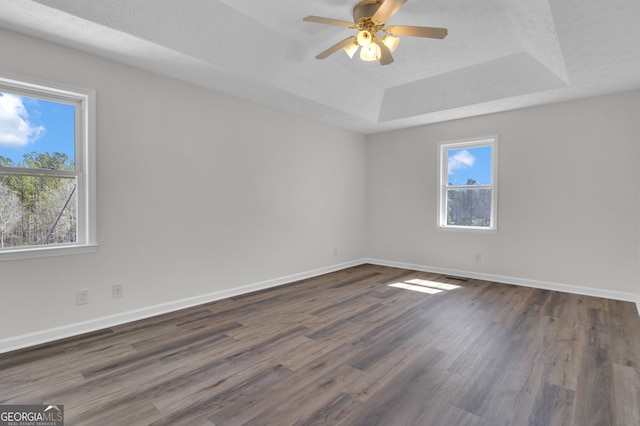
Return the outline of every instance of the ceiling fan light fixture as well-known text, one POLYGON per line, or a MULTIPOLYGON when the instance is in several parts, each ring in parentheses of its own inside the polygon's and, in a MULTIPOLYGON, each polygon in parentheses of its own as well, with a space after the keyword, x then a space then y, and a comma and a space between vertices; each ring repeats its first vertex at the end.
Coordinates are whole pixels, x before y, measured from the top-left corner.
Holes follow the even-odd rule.
POLYGON ((408 0, 359 0, 353 11, 353 22, 311 15, 303 18, 303 21, 331 25, 356 30, 357 33, 336 43, 316 56, 316 59, 324 59, 342 49, 352 58, 360 48, 360 58, 364 61, 378 61, 382 65, 388 65, 394 62, 393 53, 399 45, 399 36, 407 36, 437 39, 444 39, 448 33, 447 28, 399 25, 387 26, 387 21, 398 12, 408 0))
POLYGON ((398 46, 400 40, 398 37, 394 37, 387 35, 382 38, 382 42, 389 48, 391 52, 394 52, 398 46))
POLYGON ((354 58, 353 57, 360 46, 355 40, 353 43, 345 47, 344 50, 348 55, 350 58, 354 58))
POLYGON ((363 30, 358 33, 356 40, 357 39, 358 44, 363 47, 370 45, 372 40, 372 35, 369 31, 363 30))
POLYGON ((381 50, 379 46, 375 43, 370 43, 369 45, 365 46, 361 49, 360 58, 364 61, 378 61, 381 56, 381 50))

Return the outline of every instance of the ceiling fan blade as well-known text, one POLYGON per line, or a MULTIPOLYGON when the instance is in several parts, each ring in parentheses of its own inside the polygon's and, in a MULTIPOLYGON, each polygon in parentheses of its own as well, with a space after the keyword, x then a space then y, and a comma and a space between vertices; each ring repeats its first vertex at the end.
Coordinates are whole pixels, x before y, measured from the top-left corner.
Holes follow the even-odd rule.
POLYGON ((426 27, 412 26, 400 26, 391 26, 387 27, 385 31, 388 35, 399 36, 409 36, 442 39, 446 37, 449 31, 445 28, 426 27))
POLYGON ((380 47, 381 51, 381 57, 379 61, 382 65, 387 65, 395 61, 391 53, 391 50, 380 40, 378 39, 374 42, 380 47))
POLYGON ((355 36, 351 36, 339 42, 322 52, 316 56, 316 59, 324 59, 339 50, 351 44, 355 41, 355 36))
POLYGON ((384 0, 384 1, 377 10, 371 18, 376 21, 385 22, 393 16, 408 0, 384 0))
POLYGON ((355 24, 351 22, 315 16, 308 16, 302 19, 304 20, 302 21, 311 22, 339 26, 349 28, 355 28, 355 24))

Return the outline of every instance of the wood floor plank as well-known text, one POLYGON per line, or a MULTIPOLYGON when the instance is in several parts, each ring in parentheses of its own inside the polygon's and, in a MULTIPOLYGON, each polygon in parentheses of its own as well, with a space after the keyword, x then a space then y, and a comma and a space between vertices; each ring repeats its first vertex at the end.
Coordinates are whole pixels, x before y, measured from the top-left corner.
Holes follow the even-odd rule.
POLYGON ((236 403, 240 403, 250 405, 254 399, 267 397, 267 390, 273 385, 286 379, 291 376, 291 371, 280 365, 276 365, 246 377, 243 381, 232 387, 221 392, 210 393, 206 392, 201 392, 194 394, 182 404, 177 407, 165 412, 165 417, 161 420, 151 423, 155 426, 171 426, 177 424, 192 424, 197 421, 212 416, 212 412, 217 411, 226 406, 236 403))
POLYGON ((632 303, 626 303, 618 301, 609 301, 611 307, 609 310, 611 341, 611 355, 613 362, 623 365, 636 368, 640 368, 640 339, 638 339, 638 334, 636 330, 629 329, 628 324, 629 318, 633 318, 636 314, 635 307, 632 303))
POLYGON ((575 391, 549 384, 544 384, 542 391, 538 393, 535 404, 530 416, 529 424, 536 425, 556 425, 560 426, 571 425, 571 421, 575 396, 575 391))
POLYGON ((640 370, 636 368, 624 365, 614 364, 613 369, 614 374, 613 378, 615 385, 614 389, 616 425, 640 425, 640 370))
POLYGON ((581 368, 576 393, 577 402, 574 406, 574 421, 587 425, 616 424, 614 402, 613 398, 615 394, 613 387, 613 363, 609 355, 610 334, 606 324, 602 322, 603 313, 600 309, 590 308, 587 302, 587 311, 590 327, 587 341, 581 342, 584 346, 582 353, 581 368))
POLYGON ((346 424, 370 425, 413 425, 430 408, 429 404, 433 399, 447 379, 447 373, 443 366, 444 353, 436 350, 429 350, 411 364, 403 368, 398 372, 393 381, 389 382, 376 391, 362 406, 346 419, 346 424))
POLYGON ((117 425, 138 426, 148 425, 163 418, 162 413, 154 407, 150 401, 136 401, 132 403, 113 404, 105 407, 98 412, 89 416, 85 414, 74 415, 74 413, 67 414, 65 409, 65 424, 77 426, 91 426, 103 424, 117 425))
POLYGON ((543 342, 546 349, 540 362, 545 366, 544 380, 548 383, 558 387, 577 391, 579 377, 581 373, 582 352, 583 348, 579 342, 586 342, 589 336, 588 329, 575 321, 567 320, 556 320, 550 323, 547 330, 548 336, 543 342))
MULTIPOLYGON (((335 418, 339 413, 343 416, 359 406, 359 403, 346 393, 347 389, 360 382, 362 386, 367 386, 368 381, 363 373, 346 365, 340 365, 324 373, 300 388, 286 400, 282 400, 277 404, 269 404, 265 410, 255 413, 254 417, 245 422, 248 424, 260 424, 264 419, 273 418, 287 419, 287 424, 315 424, 314 422, 327 424, 330 418, 335 418)), ((243 422, 239 422, 235 424, 246 424, 243 422)))
POLYGON ((287 285, 219 301, 0 356, 0 404, 63 403, 68 424, 93 425, 367 425, 471 425, 640 425, 640 319, 635 304, 557 292, 374 265, 362 265, 287 285))

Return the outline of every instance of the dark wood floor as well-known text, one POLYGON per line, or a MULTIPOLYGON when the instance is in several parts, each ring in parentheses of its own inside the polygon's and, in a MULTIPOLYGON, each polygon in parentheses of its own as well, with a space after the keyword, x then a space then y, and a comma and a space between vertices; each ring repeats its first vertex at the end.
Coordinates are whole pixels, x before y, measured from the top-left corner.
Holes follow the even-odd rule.
POLYGON ((0 356, 0 404, 64 404, 67 425, 413 425, 640 425, 640 321, 635 304, 474 280, 460 281, 433 274, 369 265, 364 265, 274 289, 225 300, 43 346, 0 356))

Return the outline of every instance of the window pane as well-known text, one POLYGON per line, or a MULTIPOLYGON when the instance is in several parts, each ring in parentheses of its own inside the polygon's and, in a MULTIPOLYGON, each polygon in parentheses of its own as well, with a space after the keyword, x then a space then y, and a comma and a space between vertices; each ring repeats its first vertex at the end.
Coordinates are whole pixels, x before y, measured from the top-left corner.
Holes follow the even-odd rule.
POLYGON ((75 105, 33 98, 4 92, 0 92, 0 166, 53 169, 54 170, 73 170, 75 161, 75 105))
POLYGON ((52 244, 71 243, 76 243, 77 216, 76 177, 55 177, 24 175, 14 175, 0 174, 0 244, 1 248, 52 244))
POLYGON ((487 227, 491 226, 491 189, 449 189, 447 192, 447 225, 456 226, 466 226, 487 227))
POLYGON ((492 146, 483 146, 481 147, 476 147, 452 150, 448 151, 448 186, 471 185, 492 185, 491 176, 491 160, 492 156, 491 154, 492 146))

